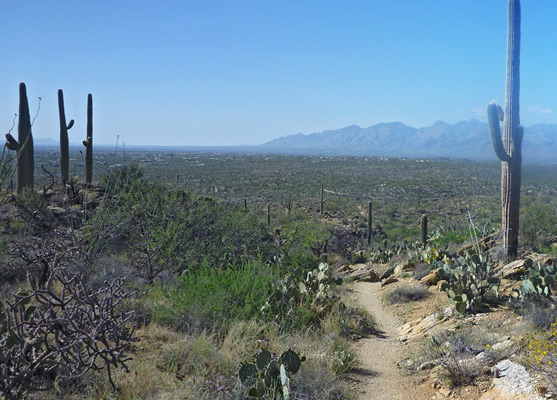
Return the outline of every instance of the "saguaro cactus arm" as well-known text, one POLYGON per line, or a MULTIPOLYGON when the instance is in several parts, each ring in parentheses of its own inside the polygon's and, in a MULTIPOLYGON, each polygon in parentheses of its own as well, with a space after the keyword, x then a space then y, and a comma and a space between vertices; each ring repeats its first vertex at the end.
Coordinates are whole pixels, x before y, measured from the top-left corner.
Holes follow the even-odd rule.
POLYGON ((503 144, 500 126, 499 121, 503 121, 504 117, 503 111, 501 107, 494 103, 490 103, 487 110, 488 114, 489 128, 492 142, 495 153, 500 160, 504 162, 508 162, 511 158, 509 154, 506 151, 503 144))
POLYGON ((20 148, 21 147, 18 141, 9 133, 6 134, 6 139, 7 141, 5 145, 8 149, 14 151, 18 151, 20 148))

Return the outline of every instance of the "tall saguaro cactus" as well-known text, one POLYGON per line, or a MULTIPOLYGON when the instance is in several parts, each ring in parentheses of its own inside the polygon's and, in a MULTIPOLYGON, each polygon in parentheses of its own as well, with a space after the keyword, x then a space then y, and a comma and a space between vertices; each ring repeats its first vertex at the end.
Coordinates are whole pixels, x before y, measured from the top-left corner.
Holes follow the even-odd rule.
POLYGON ((520 84, 519 80, 520 64, 520 33, 521 10, 519 0, 508 0, 508 26, 506 76, 505 110, 493 103, 488 105, 488 115, 491 137, 495 153, 502 163, 501 187, 502 215, 503 245, 507 257, 516 259, 518 247, 521 170, 522 159, 521 148, 523 136, 523 129, 520 125, 519 108, 519 94, 520 84), (504 121, 502 136, 499 124, 499 120, 504 121))
POLYGON ((7 141, 6 146, 11 150, 17 151, 17 167, 18 173, 17 190, 19 194, 26 189, 33 189, 34 181, 34 150, 33 139, 31 129, 31 122, 25 83, 20 83, 19 88, 19 110, 18 133, 18 138, 17 142, 10 133, 6 134, 7 141))
POLYGON ((92 183, 93 167, 93 108, 92 95, 88 93, 87 104, 87 135, 86 140, 82 142, 86 149, 85 166, 86 183, 89 187, 92 183))
POLYGON ((74 119, 70 120, 69 124, 66 124, 66 118, 65 113, 63 93, 62 89, 58 89, 58 94, 59 115, 60 123, 60 152, 61 170, 61 174, 62 184, 65 185, 69 180, 69 142, 68 131, 72 128, 74 124, 74 119))
POLYGON ((368 204, 368 211, 367 220, 368 218, 367 225, 367 243, 369 247, 371 244, 372 239, 373 235, 372 220, 372 201, 370 200, 368 204))
POLYGON ((427 247, 428 227, 428 216, 427 214, 423 214, 420 219, 420 238, 423 245, 424 249, 427 247))
POLYGON ((321 188, 320 203, 320 215, 322 218, 324 211, 324 186, 325 185, 321 184, 321 188))

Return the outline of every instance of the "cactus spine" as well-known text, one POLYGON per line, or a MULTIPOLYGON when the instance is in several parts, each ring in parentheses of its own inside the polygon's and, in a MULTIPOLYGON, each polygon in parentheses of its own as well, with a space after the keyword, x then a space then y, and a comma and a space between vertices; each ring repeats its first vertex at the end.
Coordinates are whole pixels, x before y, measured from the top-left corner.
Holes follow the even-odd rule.
POLYGON ((372 225, 372 201, 370 200, 368 204, 368 214, 367 233, 367 243, 369 247, 371 244, 373 234, 372 225))
POLYGON ((492 103, 488 105, 488 115, 491 137, 495 153, 502 163, 501 188, 502 216, 503 245, 507 257, 516 259, 518 247, 521 170, 522 155, 521 150, 523 135, 523 129, 520 125, 519 108, 519 95, 520 83, 519 79, 520 65, 520 31, 521 9, 519 0, 508 0, 508 24, 506 78, 505 111, 499 106, 492 103), (499 125, 499 120, 504 121, 502 136, 499 125))
POLYGON ((428 217, 426 213, 421 216, 420 223, 420 231, 421 241, 425 250, 426 247, 427 241, 428 217))
POLYGON ((93 106, 92 95, 88 93, 87 104, 87 135, 86 140, 82 142, 86 149, 85 165, 85 169, 86 181, 87 186, 91 186, 92 181, 93 169, 93 106))
POLYGON ((66 118, 65 114, 63 93, 62 89, 58 89, 58 94, 59 115, 60 121, 60 152, 61 170, 61 174, 62 184, 65 185, 69 180, 69 142, 68 131, 72 128, 74 124, 74 119, 70 120, 69 124, 66 124, 66 118))
POLYGON ((18 132, 18 138, 17 142, 10 133, 6 134, 7 141, 6 146, 11 150, 17 151, 17 167, 18 173, 17 188, 17 192, 20 193, 26 189, 33 189, 34 181, 34 152, 33 139, 31 129, 31 122, 25 83, 20 83, 19 90, 19 109, 18 132))

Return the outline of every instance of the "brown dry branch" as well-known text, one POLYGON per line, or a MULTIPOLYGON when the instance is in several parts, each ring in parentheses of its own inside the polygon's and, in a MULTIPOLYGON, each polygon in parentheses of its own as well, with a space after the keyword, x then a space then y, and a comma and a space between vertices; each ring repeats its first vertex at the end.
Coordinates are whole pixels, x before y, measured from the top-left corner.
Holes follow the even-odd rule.
POLYGON ((0 314, 0 391, 7 400, 22 398, 32 391, 48 389, 57 380, 68 380, 80 378, 89 371, 99 371, 105 368, 112 387, 116 389, 111 373, 116 368, 122 368, 127 371, 126 362, 131 359, 125 353, 135 340, 130 322, 134 312, 122 312, 118 310, 122 301, 134 294, 124 288, 125 279, 117 279, 109 283, 105 281, 104 286, 97 290, 89 290, 81 274, 70 274, 64 268, 53 270, 42 289, 30 278, 31 293, 21 292, 14 295, 13 301, 6 301, 0 314))

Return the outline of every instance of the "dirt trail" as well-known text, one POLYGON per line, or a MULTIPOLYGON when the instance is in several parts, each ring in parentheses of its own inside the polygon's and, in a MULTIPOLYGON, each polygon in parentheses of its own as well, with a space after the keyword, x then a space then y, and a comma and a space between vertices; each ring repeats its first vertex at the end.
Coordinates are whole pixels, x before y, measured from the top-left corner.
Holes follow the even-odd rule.
POLYGON ((398 400, 408 400, 429 398, 428 394, 422 392, 414 385, 409 377, 402 375, 397 365, 404 357, 407 345, 398 340, 397 328, 399 323, 395 315, 384 309, 381 303, 380 294, 381 283, 356 282, 353 286, 355 300, 370 313, 376 323, 377 335, 362 339, 354 345, 358 355, 360 368, 355 373, 358 383, 356 387, 356 395, 358 400, 398 400))

